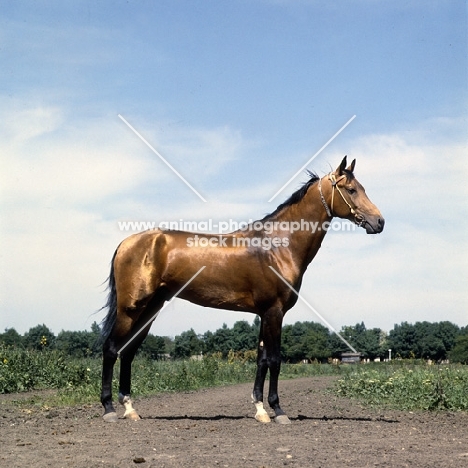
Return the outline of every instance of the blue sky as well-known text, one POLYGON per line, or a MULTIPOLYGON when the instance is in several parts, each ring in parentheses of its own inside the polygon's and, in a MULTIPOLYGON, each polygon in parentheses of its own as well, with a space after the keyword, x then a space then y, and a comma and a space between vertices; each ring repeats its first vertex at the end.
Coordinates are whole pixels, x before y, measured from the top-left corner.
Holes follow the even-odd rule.
MULTIPOLYGON (((104 281, 108 274, 109 263, 116 246, 128 234, 118 229, 118 221, 257 219, 272 211, 307 178, 301 174, 270 204, 267 200, 355 114, 349 126, 307 167, 323 176, 347 154, 357 160, 356 175, 388 221, 380 236, 367 236, 364 231, 329 233, 304 279, 302 294, 337 329, 360 322, 387 330, 401 322, 450 320, 460 325, 468 324, 467 271, 467 13, 465 1, 267 1, 170 1, 3 2, 0 23, 0 183, 1 223, 0 330, 13 326, 21 333, 42 322, 58 333, 62 329, 87 329, 94 320, 101 321, 103 313, 92 315, 105 301, 104 281), (204 203, 118 118, 120 113, 208 200, 204 203)), ((152 329, 152 333, 173 336, 192 327, 199 333, 253 317, 246 314, 204 309, 176 300, 164 310, 152 329)), ((298 305, 287 314, 285 321, 318 320, 308 308, 298 305)))

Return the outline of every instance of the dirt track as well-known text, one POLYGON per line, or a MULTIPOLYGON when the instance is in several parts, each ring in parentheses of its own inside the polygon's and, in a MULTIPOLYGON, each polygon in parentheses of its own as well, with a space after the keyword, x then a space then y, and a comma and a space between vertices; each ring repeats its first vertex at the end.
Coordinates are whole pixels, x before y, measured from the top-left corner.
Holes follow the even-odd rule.
POLYGON ((137 422, 122 420, 112 425, 101 421, 101 405, 56 409, 20 409, 12 404, 11 396, 0 396, 0 467, 128 467, 132 466, 153 467, 360 467, 468 467, 468 413, 414 413, 366 409, 355 402, 335 397, 325 392, 333 379, 322 377, 279 382, 282 407, 292 419, 292 425, 284 426, 273 423, 263 425, 253 420, 254 408, 250 402, 251 384, 205 390, 192 393, 163 395, 137 401, 135 405, 143 419, 137 422))

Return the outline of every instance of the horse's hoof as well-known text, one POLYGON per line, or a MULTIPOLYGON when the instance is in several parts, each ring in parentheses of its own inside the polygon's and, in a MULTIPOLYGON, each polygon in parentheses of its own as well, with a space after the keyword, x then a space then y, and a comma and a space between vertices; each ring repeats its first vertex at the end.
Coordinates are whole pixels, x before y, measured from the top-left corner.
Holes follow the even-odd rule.
POLYGON ((279 424, 286 425, 291 424, 291 422, 287 415, 279 415, 275 417, 275 422, 279 424))
POLYGON ((270 423, 271 421, 271 420, 268 414, 266 412, 264 413, 255 415, 255 419, 259 422, 264 423, 270 423))
POLYGON ((113 423, 118 422, 118 417, 116 413, 117 412, 110 412, 103 415, 103 420, 106 422, 113 423))
POLYGON ((141 419, 137 412, 135 410, 131 410, 133 411, 126 412, 124 415, 124 418, 127 419, 134 420, 132 421, 137 421, 141 419))

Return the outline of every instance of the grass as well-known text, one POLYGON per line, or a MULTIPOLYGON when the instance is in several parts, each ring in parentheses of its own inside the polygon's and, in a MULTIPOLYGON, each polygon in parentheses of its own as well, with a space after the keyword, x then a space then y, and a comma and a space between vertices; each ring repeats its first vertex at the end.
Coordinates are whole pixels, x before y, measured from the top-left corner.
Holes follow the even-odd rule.
POLYGON ((415 364, 411 362, 395 362, 391 364, 361 365, 355 367, 352 371, 345 374, 339 379, 335 390, 338 395, 355 398, 375 407, 380 407, 384 406, 401 410, 435 410, 468 411, 468 367, 460 365, 438 365, 415 364))
POLYGON ((92 378, 91 374, 92 360, 77 360, 71 359, 61 352, 48 350, 40 351, 0 347, 0 393, 22 392, 37 389, 64 388, 68 386, 75 386, 89 383, 92 378))
MULTIPOLYGON (((0 394, 52 389, 56 391, 36 394, 30 398, 18 398, 18 402, 51 407, 98 403, 101 389, 101 360, 92 358, 82 359, 73 359, 57 351, 44 350, 40 351, 0 348, 0 394)), ((227 360, 218 355, 206 357, 202 360, 172 361, 156 361, 140 357, 135 358, 132 369, 132 393, 135 397, 147 396, 165 392, 191 391, 203 388, 255 381, 256 366, 251 352, 245 353, 230 353, 227 360)), ((316 375, 335 374, 339 372, 337 366, 322 365, 284 364, 281 371, 281 379, 316 375)), ((117 361, 114 371, 113 388, 114 396, 118 393, 119 366, 117 361)))
MULTIPOLYGON (((281 379, 327 375, 339 375, 334 392, 341 396, 359 399, 373 406, 385 406, 405 410, 468 410, 468 366, 456 365, 430 366, 412 361, 395 361, 388 363, 341 366, 322 364, 282 364, 281 379)), ((31 404, 51 407, 81 404, 94 404, 99 401, 101 376, 101 360, 92 358, 82 359, 73 359, 60 352, 51 350, 34 351, 0 347, 0 394, 38 390, 54 390, 16 399, 23 404, 31 404)), ((229 353, 228 359, 222 359, 220 355, 206 357, 202 360, 174 361, 158 361, 137 357, 134 362, 132 376, 132 394, 137 397, 153 395, 164 392, 191 391, 203 388, 254 381, 256 369, 254 353, 229 353)), ((113 383, 115 396, 118 391, 119 365, 117 361, 113 383)))

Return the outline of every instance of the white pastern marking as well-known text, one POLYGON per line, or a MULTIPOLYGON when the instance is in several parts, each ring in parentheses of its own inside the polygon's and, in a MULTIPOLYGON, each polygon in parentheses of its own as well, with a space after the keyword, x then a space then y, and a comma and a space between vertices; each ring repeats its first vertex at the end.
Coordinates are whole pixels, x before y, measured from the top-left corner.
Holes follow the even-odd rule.
POLYGON ((264 423, 268 423, 272 421, 271 420, 263 405, 263 402, 259 401, 253 401, 254 404, 256 408, 256 412, 255 419, 260 422, 264 423))
POLYGON ((133 404, 131 399, 129 395, 125 395, 119 394, 119 402, 124 406, 125 410, 124 416, 123 417, 128 419, 135 420, 139 420, 140 418, 136 411, 133 407, 133 404))

